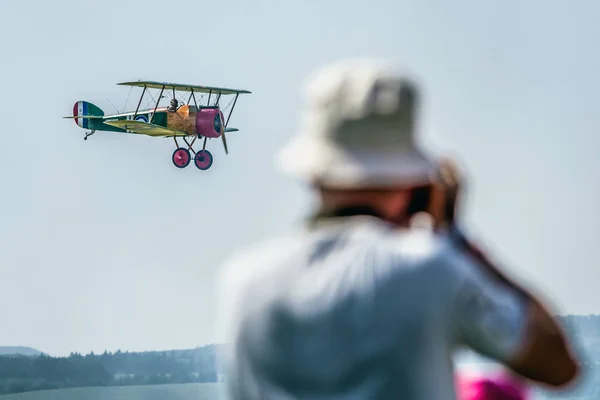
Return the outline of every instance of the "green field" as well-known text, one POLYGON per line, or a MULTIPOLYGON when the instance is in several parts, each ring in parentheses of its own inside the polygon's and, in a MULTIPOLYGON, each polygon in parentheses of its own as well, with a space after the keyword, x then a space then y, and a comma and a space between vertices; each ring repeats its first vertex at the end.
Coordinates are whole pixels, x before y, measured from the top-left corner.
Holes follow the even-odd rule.
POLYGON ((209 400, 222 399, 223 384, 217 383, 192 383, 188 384, 158 385, 114 387, 95 387, 66 389, 42 391, 5 395, 0 395, 0 400, 209 400))

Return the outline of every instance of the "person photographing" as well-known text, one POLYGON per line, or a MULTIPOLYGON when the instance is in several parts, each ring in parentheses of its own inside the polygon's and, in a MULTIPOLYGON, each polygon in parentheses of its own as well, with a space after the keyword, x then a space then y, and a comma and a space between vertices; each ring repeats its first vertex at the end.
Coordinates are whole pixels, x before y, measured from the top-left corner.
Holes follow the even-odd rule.
POLYGON ((308 183, 319 197, 319 207, 307 224, 289 236, 276 238, 238 252, 224 266, 218 281, 220 329, 227 346, 222 358, 230 399, 455 399, 453 355, 460 347, 467 347, 502 364, 527 379, 556 387, 568 384, 579 374, 578 364, 560 327, 539 299, 500 271, 463 233, 455 217, 461 177, 455 165, 430 158, 416 143, 419 96, 415 82, 385 65, 371 60, 352 60, 331 64, 318 71, 308 85, 306 106, 300 132, 277 158, 282 170, 308 183), (413 216, 424 212, 432 218, 432 230, 412 227, 413 216))

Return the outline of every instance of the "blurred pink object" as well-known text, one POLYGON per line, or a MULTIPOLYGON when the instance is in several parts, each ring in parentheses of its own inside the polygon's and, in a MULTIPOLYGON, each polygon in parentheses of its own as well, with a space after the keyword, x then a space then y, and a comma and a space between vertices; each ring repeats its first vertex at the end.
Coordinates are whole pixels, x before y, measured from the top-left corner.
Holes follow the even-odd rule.
POLYGON ((527 391, 525 385, 521 382, 514 378, 509 376, 501 376, 490 378, 475 376, 459 376, 457 380, 457 396, 458 400, 527 400, 527 391))

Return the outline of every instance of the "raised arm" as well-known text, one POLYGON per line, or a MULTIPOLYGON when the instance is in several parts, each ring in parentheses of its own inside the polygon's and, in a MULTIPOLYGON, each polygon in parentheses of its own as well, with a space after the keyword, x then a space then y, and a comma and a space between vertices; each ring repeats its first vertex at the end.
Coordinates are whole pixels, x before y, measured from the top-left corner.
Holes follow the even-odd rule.
POLYGON ((498 267, 455 229, 453 237, 459 251, 464 254, 465 268, 470 268, 466 264, 470 264, 480 271, 472 271, 473 275, 465 278, 464 303, 458 307, 469 307, 468 304, 473 302, 482 305, 469 314, 469 310, 465 310, 463 328, 472 331, 464 334, 475 341, 474 346, 487 355, 498 359, 515 372, 529 379, 552 386, 562 386, 568 384, 578 376, 579 370, 578 363, 569 345, 566 337, 556 320, 537 297, 503 273, 498 267), (501 340, 494 344, 494 332, 488 332, 485 328, 502 330, 513 342, 501 349, 501 340))
POLYGON ((458 269, 465 274, 465 289, 457 310, 462 320, 463 334, 474 348, 501 361, 516 373, 532 380, 554 386, 563 386, 573 381, 579 375, 579 367, 565 335, 549 311, 537 297, 503 273, 500 268, 467 239, 457 227, 456 221, 459 193, 464 180, 457 164, 449 159, 440 160, 438 174, 433 181, 430 213, 434 219, 436 229, 450 234, 451 239, 460 256, 455 257, 458 269))

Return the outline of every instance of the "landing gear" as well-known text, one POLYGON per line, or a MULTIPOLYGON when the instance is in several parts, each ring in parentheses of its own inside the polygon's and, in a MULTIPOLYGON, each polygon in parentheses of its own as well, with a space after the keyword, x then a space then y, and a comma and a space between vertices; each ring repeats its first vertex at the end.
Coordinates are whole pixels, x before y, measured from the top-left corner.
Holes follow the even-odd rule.
POLYGON ((213 161, 213 157, 211 153, 207 150, 202 150, 198 152, 197 152, 194 159, 195 164, 198 169, 203 170, 208 170, 212 165, 213 161))
POLYGON ((204 171, 209 169, 213 163, 213 156, 209 151, 205 149, 207 140, 207 138, 204 138, 204 142, 202 150, 195 152, 192 146, 198 137, 196 135, 190 143, 185 136, 183 139, 186 144, 187 147, 180 146, 175 136, 174 140, 177 147, 173 154, 172 159, 173 163, 177 168, 182 169, 187 167, 191 161, 191 154, 194 154, 194 165, 200 170, 204 171))
POLYGON ((172 157, 173 164, 178 168, 182 169, 188 166, 191 160, 191 158, 189 150, 185 148, 181 147, 175 150, 172 157))

